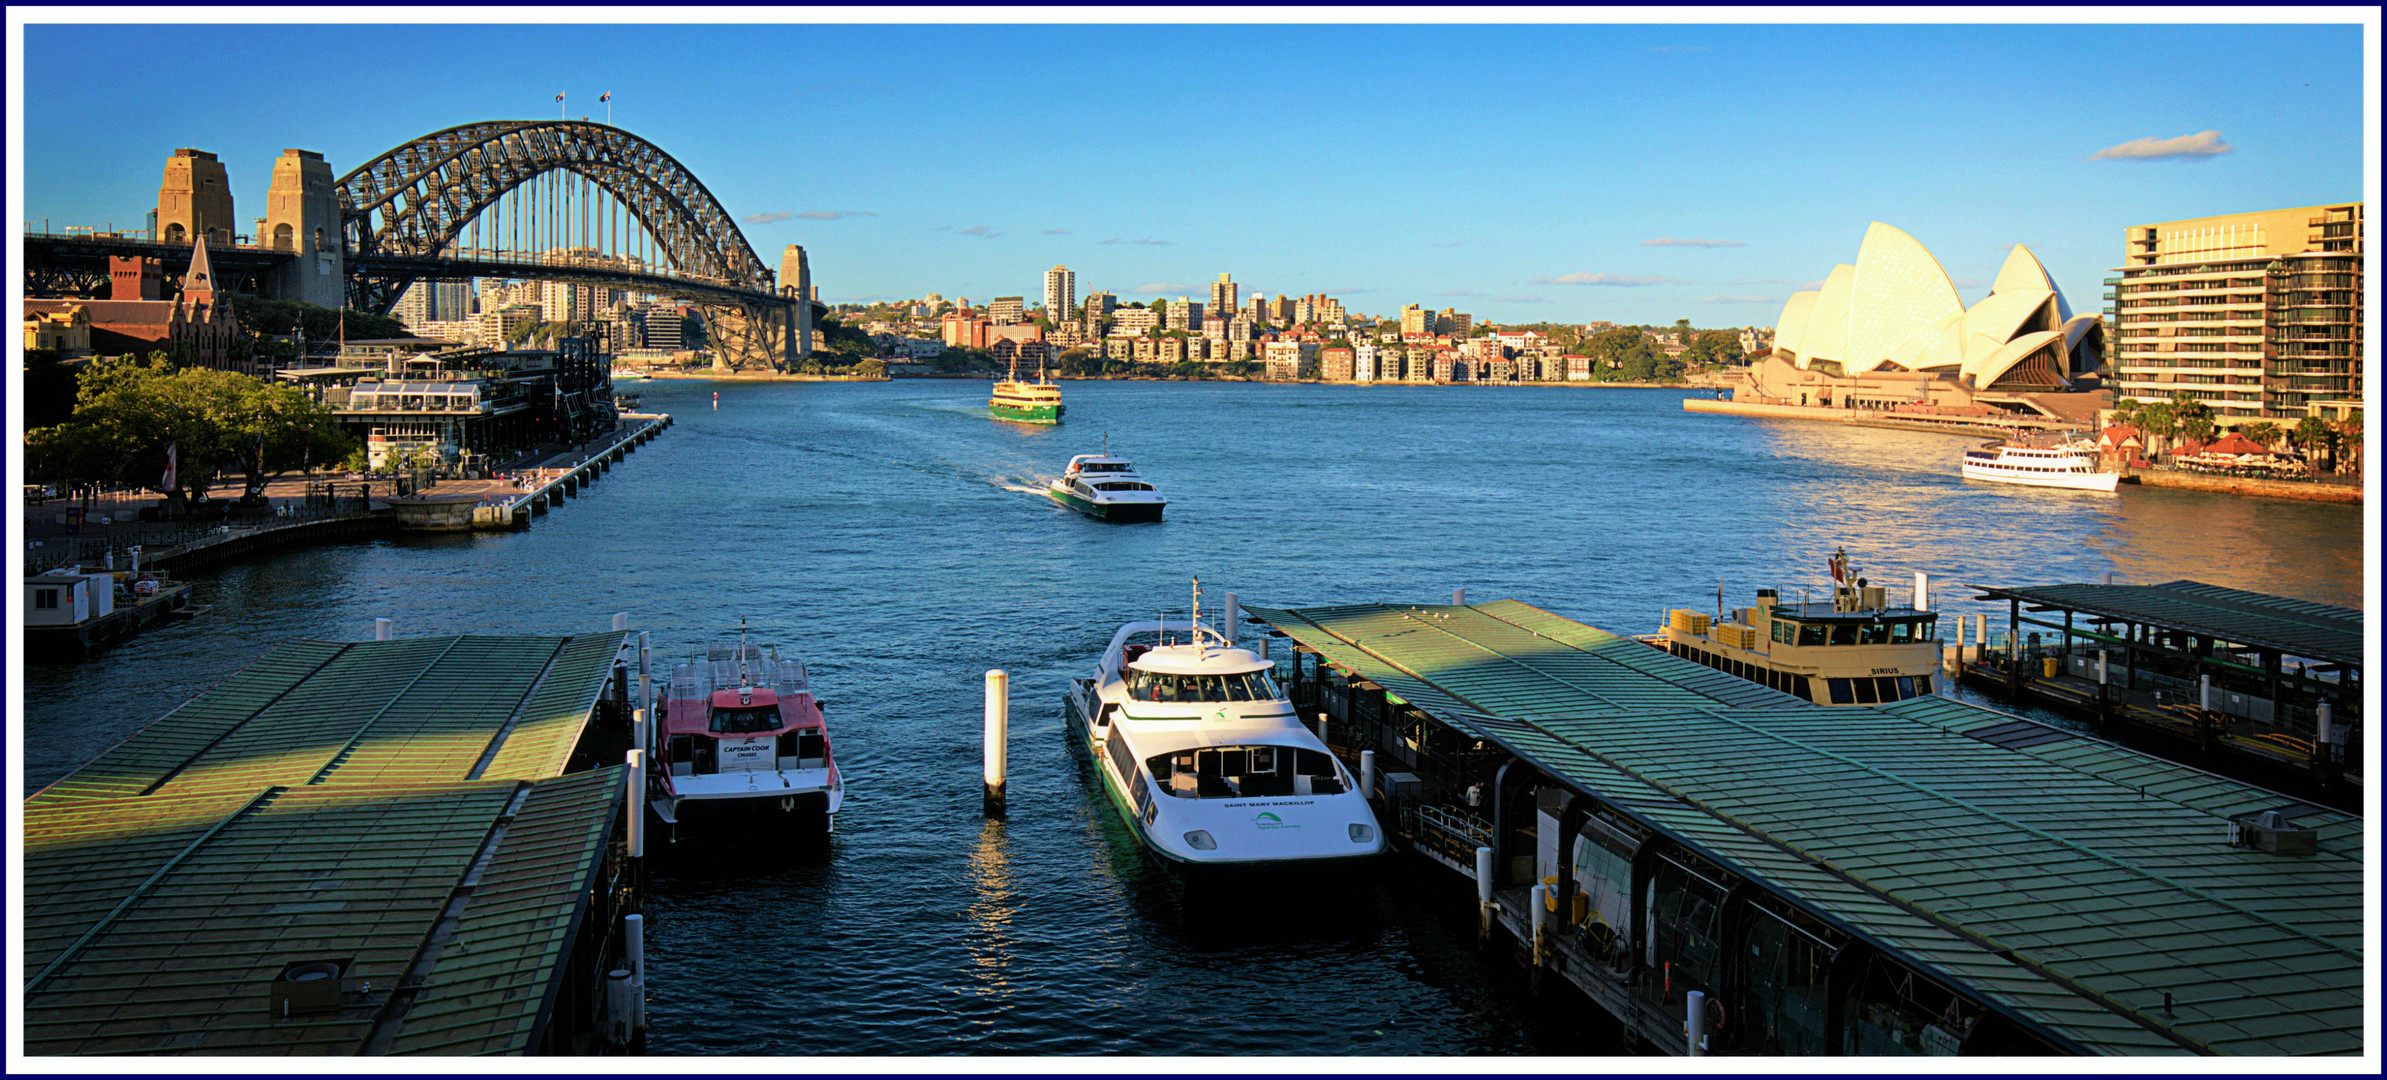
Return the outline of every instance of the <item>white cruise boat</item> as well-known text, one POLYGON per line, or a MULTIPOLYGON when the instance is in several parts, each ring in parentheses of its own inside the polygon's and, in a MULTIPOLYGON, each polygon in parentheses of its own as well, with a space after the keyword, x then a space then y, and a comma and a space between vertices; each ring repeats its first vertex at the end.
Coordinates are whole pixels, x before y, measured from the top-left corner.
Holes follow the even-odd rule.
POLYGON ((778 657, 774 647, 746 644, 742 635, 737 645, 713 647, 675 666, 665 687, 652 736, 660 759, 648 791, 649 806, 666 826, 736 817, 788 824, 800 834, 831 832, 844 795, 843 781, 833 755, 822 706, 813 695, 802 663, 778 657))
POLYGON ((1108 455, 1107 450, 1101 454, 1077 455, 1071 459, 1063 476, 1051 482, 1047 490, 1048 497, 1083 514, 1103 521, 1124 523, 1160 521, 1167 502, 1152 484, 1142 479, 1128 460, 1108 455))
POLYGON ((2023 437, 1991 442, 1966 451, 1961 468, 1963 478, 2033 486, 2114 492, 2121 474, 2097 471, 2098 457, 2095 446, 2075 439, 2043 444, 2023 437))
POLYGON ((1083 738, 1110 802, 1147 850, 1182 877, 1333 870, 1361 866, 1388 850, 1388 841, 1353 777, 1302 723, 1270 675, 1271 664, 1191 619, 1127 623, 1118 630, 1091 678, 1073 679, 1068 699, 1072 736, 1083 738))

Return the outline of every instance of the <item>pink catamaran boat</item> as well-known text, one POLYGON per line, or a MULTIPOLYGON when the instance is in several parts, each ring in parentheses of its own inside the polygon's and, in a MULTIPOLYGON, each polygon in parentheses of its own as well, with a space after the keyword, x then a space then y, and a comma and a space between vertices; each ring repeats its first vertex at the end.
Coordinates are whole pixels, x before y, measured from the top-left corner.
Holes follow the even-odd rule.
POLYGON ((685 822, 736 819, 794 826, 800 834, 831 831, 843 797, 843 782, 834 761, 823 709, 812 693, 802 663, 778 657, 774 646, 746 644, 742 630, 738 645, 713 647, 674 666, 659 707, 655 735, 660 767, 649 787, 649 806, 669 829, 685 822))

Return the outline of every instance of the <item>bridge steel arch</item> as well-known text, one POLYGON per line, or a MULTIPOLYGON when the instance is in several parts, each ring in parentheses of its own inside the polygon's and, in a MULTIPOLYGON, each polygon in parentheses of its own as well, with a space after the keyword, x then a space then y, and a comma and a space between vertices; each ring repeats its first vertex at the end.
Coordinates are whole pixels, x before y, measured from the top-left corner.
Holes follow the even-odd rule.
MULTIPOLYGON (((336 182, 350 267, 365 278, 356 306, 386 314, 407 286, 425 277, 426 260, 447 261, 462 229, 507 193, 552 170, 580 174, 613 195, 656 240, 656 251, 672 276, 691 283, 713 337, 735 366, 780 365, 809 343, 790 342, 794 303, 809 302, 780 294, 773 270, 755 253, 732 218, 699 179, 671 155, 637 135, 606 124, 574 120, 481 122, 453 127, 416 138, 357 167, 336 182)), ((519 277, 581 277, 558 266, 552 274, 529 267, 519 277)))

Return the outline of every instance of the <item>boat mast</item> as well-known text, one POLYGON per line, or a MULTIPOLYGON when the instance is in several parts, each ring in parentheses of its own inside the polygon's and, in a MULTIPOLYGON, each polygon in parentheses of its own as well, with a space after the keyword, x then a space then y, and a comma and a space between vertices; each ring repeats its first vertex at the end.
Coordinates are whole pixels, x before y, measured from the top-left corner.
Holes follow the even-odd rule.
POLYGON ((1200 637, 1200 616, 1199 599, 1201 592, 1198 575, 1193 580, 1191 627, 1191 637, 1197 649, 1197 658, 1206 658, 1206 645, 1200 637))

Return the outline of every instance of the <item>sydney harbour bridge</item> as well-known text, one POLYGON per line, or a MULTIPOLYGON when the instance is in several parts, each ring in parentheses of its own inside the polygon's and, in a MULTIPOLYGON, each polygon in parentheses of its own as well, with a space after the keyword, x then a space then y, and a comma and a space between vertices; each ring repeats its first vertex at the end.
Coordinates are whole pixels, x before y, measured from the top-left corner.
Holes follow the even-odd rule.
MULTIPOLYGON (((333 181, 338 221, 336 238, 319 234, 314 244, 284 228, 251 244, 208 242, 216 280, 239 291, 296 300, 308 266, 340 275, 348 308, 387 316, 407 288, 417 283, 487 278, 591 284, 688 303, 700 313, 717 357, 739 369, 786 368, 809 351, 815 306, 793 260, 778 273, 756 254, 733 219, 695 175, 663 149, 623 129, 586 120, 482 121, 424 135, 379 155, 333 181)), ((107 296, 110 256, 157 258, 172 276, 191 256, 191 242, 178 235, 131 235, 83 229, 56 234, 29 230, 23 239, 28 297, 107 296)))

